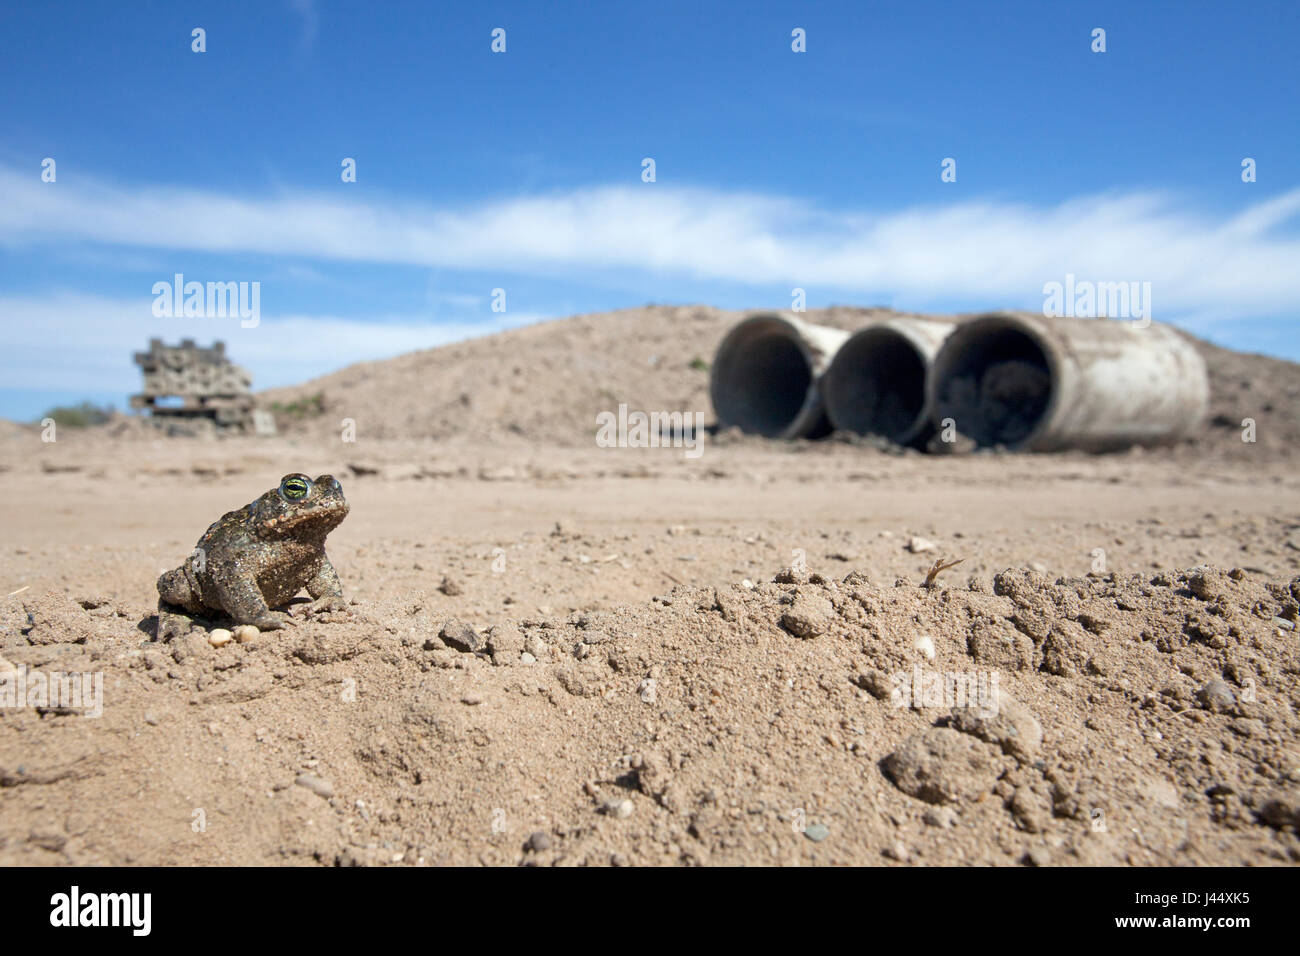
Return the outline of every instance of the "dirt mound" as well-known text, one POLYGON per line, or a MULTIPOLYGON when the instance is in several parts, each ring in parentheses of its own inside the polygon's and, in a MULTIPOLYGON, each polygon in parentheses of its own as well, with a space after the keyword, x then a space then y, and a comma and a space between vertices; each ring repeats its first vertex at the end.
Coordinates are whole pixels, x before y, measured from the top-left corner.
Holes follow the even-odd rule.
POLYGON ((1210 387, 1210 412, 1206 427, 1192 444, 1196 448, 1245 459, 1260 451, 1271 457, 1293 457, 1300 446, 1300 364, 1271 357, 1229 350, 1188 336, 1206 361, 1210 387), (1255 444, 1241 441, 1246 418, 1255 422, 1255 444))
MULTIPOLYGON (((354 419, 359 438, 520 439, 570 445, 590 442, 596 430, 596 415, 626 402, 632 409, 712 411, 708 396, 708 366, 725 331, 744 314, 700 306, 654 306, 552 321, 387 360, 359 364, 295 387, 268 391, 260 397, 289 432, 338 433, 342 418, 354 419)), ((812 319, 845 328, 858 327, 890 310, 837 308, 808 314, 812 319)))
MULTIPOLYGON (((708 393, 708 366, 724 333, 746 313, 701 306, 650 306, 553 321, 387 360, 359 364, 294 387, 269 391, 260 396, 289 433, 337 434, 345 417, 355 421, 358 437, 383 438, 526 440, 573 446, 592 440, 596 415, 626 402, 631 409, 703 411, 713 418, 708 393)), ((1210 368, 1212 403, 1210 422, 1188 446, 1228 456, 1291 455, 1300 443, 1300 364, 1232 352, 1192 338, 1210 368), (1243 417, 1257 420, 1257 444, 1240 442, 1243 417)), ((884 308, 834 307, 806 312, 806 320, 852 331, 876 319, 904 315, 884 308)), ((938 317, 961 323, 971 315, 938 317)))
POLYGON ((31 426, 26 426, 22 424, 5 419, 0 419, 0 440, 20 440, 27 437, 31 434, 32 430, 31 426))
POLYGON ((681 863, 1268 864, 1300 861, 1300 754, 1295 642, 1300 582, 1207 568, 1059 579, 1020 570, 933 589, 851 573, 839 580, 787 570, 759 586, 680 587, 651 601, 563 617, 523 616, 480 630, 421 602, 361 602, 339 620, 304 620, 297 628, 214 649, 201 633, 163 646, 148 640, 147 609, 92 595, 24 594, 6 599, 0 615, 1 669, 103 674, 103 717, 89 720, 55 701, 0 713, 0 863, 674 864, 681 863))

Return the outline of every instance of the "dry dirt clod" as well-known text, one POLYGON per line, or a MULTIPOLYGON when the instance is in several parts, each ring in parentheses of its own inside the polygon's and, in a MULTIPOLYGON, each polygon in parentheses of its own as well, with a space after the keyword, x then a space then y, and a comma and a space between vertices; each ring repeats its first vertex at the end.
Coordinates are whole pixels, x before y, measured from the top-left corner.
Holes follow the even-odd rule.
POLYGON ((444 625, 438 635, 447 646, 466 653, 475 653, 486 648, 486 643, 484 639, 473 627, 462 621, 455 619, 450 619, 444 625))
POLYGON ((1236 696, 1227 682, 1219 679, 1214 679, 1205 684, 1196 694, 1197 701, 1206 709, 1218 713, 1230 712, 1236 707, 1236 696))
POLYGON ((1270 795, 1261 805, 1258 814, 1260 820, 1269 826, 1280 829, 1289 826, 1300 831, 1300 789, 1287 792, 1281 792, 1270 795))
POLYGON ((931 727, 906 739, 896 751, 884 759, 884 770, 901 791, 929 803, 938 804, 975 799, 989 792, 997 776, 997 765, 987 745, 951 729, 931 727))
POLYGON ((780 619, 781 626, 793 636, 803 639, 815 638, 825 632, 834 614, 834 608, 827 599, 815 596, 800 594, 795 599, 790 608, 783 613, 780 619))
POLYGON ((1005 752, 1024 762, 1031 762, 1039 753, 1042 743, 1042 729, 1040 723, 1028 709, 1004 692, 998 692, 992 702, 974 701, 965 706, 954 707, 949 722, 953 728, 998 746, 1005 752))

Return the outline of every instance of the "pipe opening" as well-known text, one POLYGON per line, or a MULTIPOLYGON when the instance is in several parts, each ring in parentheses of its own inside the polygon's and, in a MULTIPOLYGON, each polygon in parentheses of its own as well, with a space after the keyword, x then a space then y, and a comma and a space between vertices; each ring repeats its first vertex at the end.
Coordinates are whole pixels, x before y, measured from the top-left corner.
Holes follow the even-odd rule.
POLYGON ((715 359, 711 388, 715 412, 721 422, 769 437, 780 437, 796 420, 804 409, 812 379, 812 371, 802 350, 785 326, 777 323, 755 323, 738 328, 715 359))
POLYGON ((887 328, 868 328, 858 333, 842 346, 822 382, 823 393, 829 414, 836 428, 864 435, 881 435, 898 444, 908 444, 926 427, 925 408, 926 360, 914 345, 898 332, 887 328))
POLYGON ((944 368, 934 370, 939 382, 938 418, 954 418, 957 430, 982 446, 1000 445, 1015 447, 1030 437, 1043 419, 1052 401, 1054 384, 1051 366, 1047 354, 1033 336, 1017 328, 1002 326, 963 336, 964 348, 956 349, 944 368))

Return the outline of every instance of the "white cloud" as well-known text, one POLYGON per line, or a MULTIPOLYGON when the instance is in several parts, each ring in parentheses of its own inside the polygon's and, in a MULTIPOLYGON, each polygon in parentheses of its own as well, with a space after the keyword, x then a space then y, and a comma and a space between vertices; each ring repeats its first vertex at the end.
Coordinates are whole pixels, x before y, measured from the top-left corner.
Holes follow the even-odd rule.
POLYGON ((1279 231, 1300 214, 1300 189, 1216 217, 1156 193, 1105 194, 1047 206, 987 201, 958 201, 882 213, 823 209, 785 197, 651 185, 604 187, 442 208, 407 201, 355 201, 342 185, 332 194, 231 195, 194 189, 116 186, 64 177, 56 185, 0 167, 0 243, 103 243, 121 246, 369 262, 576 278, 593 269, 629 270, 649 275, 766 286, 776 281, 828 293, 883 298, 914 307, 951 299, 992 304, 1041 303, 1041 286, 1070 272, 1084 279, 1151 281, 1157 319, 1173 313, 1222 316, 1290 313, 1300 295, 1300 237, 1279 231))

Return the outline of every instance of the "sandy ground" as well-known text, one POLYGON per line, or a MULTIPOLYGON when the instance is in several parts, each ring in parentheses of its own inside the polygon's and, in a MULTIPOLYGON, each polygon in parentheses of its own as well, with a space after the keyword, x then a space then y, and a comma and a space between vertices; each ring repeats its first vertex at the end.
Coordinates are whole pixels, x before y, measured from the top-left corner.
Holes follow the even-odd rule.
POLYGON ((17 669, 103 674, 103 716, 93 719, 48 706, 0 709, 0 863, 607 864, 1290 864, 1300 860, 1297 623, 1300 564, 1300 477, 1287 455, 1140 453, 1111 456, 898 456, 851 444, 713 441, 702 455, 475 439, 341 442, 314 435, 259 441, 140 440, 64 430, 54 445, 21 431, 0 446, 0 655, 17 669), (152 637, 156 575, 179 563, 211 520, 254 499, 289 471, 336 474, 353 509, 328 542, 352 609, 217 649, 200 637, 161 646, 152 637), (933 687, 933 675, 992 681, 1000 690, 996 716, 934 695, 900 700, 899 689, 933 687), (925 589, 924 574, 938 556, 965 559, 925 589))

